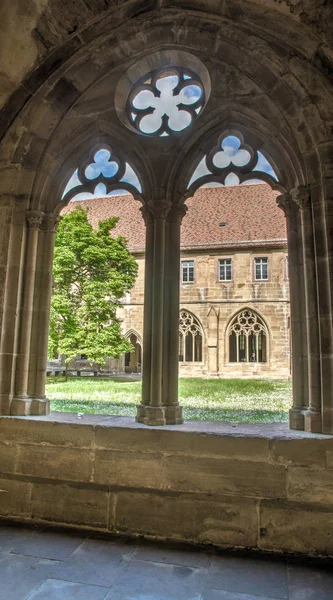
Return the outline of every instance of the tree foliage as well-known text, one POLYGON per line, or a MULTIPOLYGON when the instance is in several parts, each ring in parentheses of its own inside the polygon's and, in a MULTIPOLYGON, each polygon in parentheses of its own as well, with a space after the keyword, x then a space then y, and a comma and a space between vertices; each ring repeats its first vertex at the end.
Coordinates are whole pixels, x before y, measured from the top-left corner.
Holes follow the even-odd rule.
POLYGON ((130 351, 133 347, 122 335, 119 321, 116 312, 125 293, 132 288, 137 274, 137 263, 128 250, 126 239, 120 236, 113 237, 111 233, 118 220, 117 216, 99 222, 98 229, 94 230, 88 219, 88 210, 79 207, 63 216, 56 233, 53 272, 54 285, 51 306, 49 344, 49 356, 54 357, 56 353, 65 354, 68 361, 79 353, 88 355, 89 359, 103 364, 105 356, 119 358, 121 353, 130 351))

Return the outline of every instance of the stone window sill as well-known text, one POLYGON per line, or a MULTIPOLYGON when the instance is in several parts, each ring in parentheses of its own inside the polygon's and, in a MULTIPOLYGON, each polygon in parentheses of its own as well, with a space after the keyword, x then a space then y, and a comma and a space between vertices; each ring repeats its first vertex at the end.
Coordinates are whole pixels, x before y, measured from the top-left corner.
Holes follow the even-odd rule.
POLYGON ((154 431, 158 430, 192 434, 212 434, 223 437, 228 437, 232 436, 248 438, 285 439, 302 439, 306 438, 319 439, 329 439, 333 437, 328 434, 318 434, 288 429, 288 423, 275 423, 261 424, 199 421, 186 421, 181 425, 170 425, 150 427, 140 423, 135 422, 134 418, 129 417, 101 415, 97 414, 95 415, 72 413, 53 412, 49 415, 45 416, 0 416, 0 421, 12 420, 19 421, 26 424, 27 432, 28 433, 29 426, 27 422, 31 421, 73 426, 87 426, 109 428, 110 430, 118 428, 138 430, 139 429, 154 431))

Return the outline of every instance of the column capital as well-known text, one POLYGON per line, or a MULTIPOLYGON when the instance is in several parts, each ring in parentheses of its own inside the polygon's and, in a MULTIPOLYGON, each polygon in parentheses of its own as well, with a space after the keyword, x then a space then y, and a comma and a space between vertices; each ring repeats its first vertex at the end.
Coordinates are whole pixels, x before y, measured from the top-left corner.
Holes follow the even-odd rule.
POLYGON ((278 206, 284 213, 286 217, 297 213, 299 209, 299 208, 298 204, 294 201, 291 194, 287 193, 280 195, 276 198, 276 202, 278 206))
POLYGON ((300 186, 291 191, 291 196, 293 201, 298 205, 301 210, 310 206, 310 191, 309 186, 300 186))
POLYGON ((39 229, 41 225, 43 220, 44 214, 42 211, 33 210, 29 210, 27 211, 26 212, 26 216, 29 230, 30 229, 39 229))
POLYGON ((170 211, 171 205, 169 202, 165 202, 161 201, 159 202, 151 205, 151 209, 154 217, 154 219, 161 219, 165 220, 167 218, 170 211))
POLYGON ((170 210, 167 217, 168 222, 172 222, 172 223, 176 222, 181 223, 187 211, 187 206, 184 204, 180 205, 176 204, 171 206, 170 210))
POLYGON ((154 203, 144 204, 140 209, 144 219, 146 225, 152 222, 157 219, 167 219, 169 212, 170 212, 171 204, 166 202, 159 202, 155 204, 154 203))
POLYGON ((62 217, 58 214, 52 213, 48 213, 44 215, 43 226, 44 231, 49 232, 55 232, 60 221, 62 217))
POLYGON ((146 204, 144 204, 140 209, 142 216, 145 222, 145 225, 152 224, 154 220, 154 217, 150 206, 146 204))

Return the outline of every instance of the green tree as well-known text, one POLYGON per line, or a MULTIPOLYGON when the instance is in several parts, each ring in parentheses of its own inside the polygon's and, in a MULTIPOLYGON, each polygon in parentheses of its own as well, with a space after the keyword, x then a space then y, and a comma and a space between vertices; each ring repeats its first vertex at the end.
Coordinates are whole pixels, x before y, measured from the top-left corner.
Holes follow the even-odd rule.
POLYGON ((104 356, 119 358, 123 352, 131 351, 132 346, 121 334, 120 322, 116 315, 116 311, 125 292, 130 290, 134 283, 137 272, 137 263, 128 250, 126 239, 120 236, 113 237, 111 233, 118 220, 117 216, 99 222, 98 229, 94 230, 88 219, 88 211, 79 207, 63 216, 56 233, 53 269, 54 286, 51 305, 49 344, 49 356, 54 357, 56 353, 65 354, 68 361, 79 353, 88 355, 89 359, 104 364, 104 356))

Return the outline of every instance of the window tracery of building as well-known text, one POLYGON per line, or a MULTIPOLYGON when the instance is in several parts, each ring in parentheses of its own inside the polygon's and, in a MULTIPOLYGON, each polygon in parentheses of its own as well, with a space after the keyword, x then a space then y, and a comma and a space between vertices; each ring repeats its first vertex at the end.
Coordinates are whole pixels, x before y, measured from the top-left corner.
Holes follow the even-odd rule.
POLYGON ((205 95, 204 88, 200 79, 194 72, 176 67, 165 69, 160 69, 143 77, 134 88, 129 96, 127 104, 127 110, 131 123, 138 132, 148 135, 168 136, 176 132, 180 132, 189 127, 201 112, 205 103, 205 95))
POLYGON ((208 183, 214 183, 222 185, 237 185, 241 183, 259 183, 263 181, 275 188, 278 178, 273 167, 261 151, 245 141, 243 135, 238 132, 226 132, 219 137, 216 145, 201 160, 192 174, 188 184, 188 189, 195 191, 199 187, 208 183))
POLYGON ((82 200, 96 196, 98 197, 110 195, 116 191, 125 190, 131 193, 136 194, 142 192, 142 187, 138 177, 134 170, 119 153, 115 154, 112 148, 106 145, 104 145, 93 149, 88 157, 75 171, 69 180, 63 193, 62 200, 65 203, 70 200, 82 200))
POLYGON ((202 362, 202 344, 203 338, 202 333, 202 329, 198 320, 196 317, 187 311, 184 310, 180 311, 179 328, 179 362, 202 362))
POLYGON ((232 321, 229 327, 228 333, 229 345, 229 362, 247 362, 260 363, 267 362, 267 354, 268 332, 266 327, 261 318, 253 311, 246 309, 237 314, 232 321))

